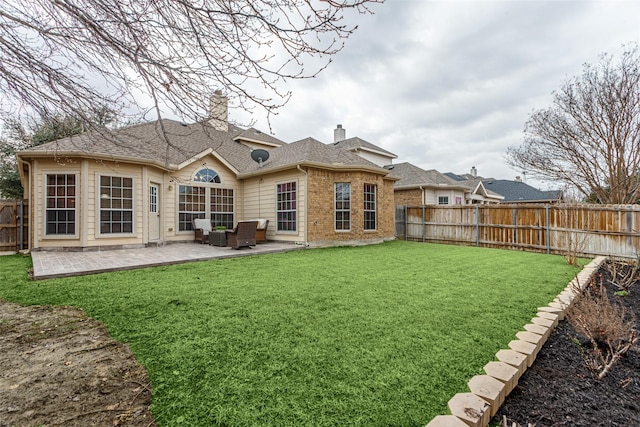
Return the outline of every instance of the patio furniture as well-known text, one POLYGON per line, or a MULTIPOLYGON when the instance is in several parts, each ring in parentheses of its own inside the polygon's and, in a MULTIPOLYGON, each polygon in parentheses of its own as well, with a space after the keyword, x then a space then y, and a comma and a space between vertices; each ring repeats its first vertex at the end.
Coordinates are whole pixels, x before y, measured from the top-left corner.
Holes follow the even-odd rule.
POLYGON ((211 246, 215 246, 224 247, 227 245, 226 234, 226 230, 213 230, 213 231, 209 233, 209 243, 211 246))
POLYGON ((239 249, 241 247, 248 247, 256 245, 256 233, 258 221, 240 221, 233 230, 227 230, 226 235, 227 245, 235 249, 239 249))
POLYGON ((259 243, 263 242, 267 242, 266 234, 269 222, 269 220, 267 219, 257 219, 258 223, 256 233, 256 242, 259 243))
POLYGON ((200 218, 196 218, 192 221, 195 234, 194 237, 194 242, 199 242, 203 244, 209 242, 209 234, 211 233, 212 229, 211 221, 208 219, 200 218))

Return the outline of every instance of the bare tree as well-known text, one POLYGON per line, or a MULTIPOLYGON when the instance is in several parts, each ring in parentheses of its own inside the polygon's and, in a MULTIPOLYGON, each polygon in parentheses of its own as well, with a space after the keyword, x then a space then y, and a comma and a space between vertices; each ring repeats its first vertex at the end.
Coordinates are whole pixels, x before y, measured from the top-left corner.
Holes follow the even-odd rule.
POLYGON ((262 106, 268 115, 286 103, 291 94, 280 89, 283 80, 312 77, 325 68, 356 28, 344 24, 347 12, 370 13, 368 5, 385 0, 29 0, 4 0, 0 9, 0 93, 0 113, 20 114, 22 109, 32 110, 43 118, 61 113, 89 120, 84 113, 105 106, 114 111, 137 105, 142 93, 150 97, 157 117, 162 117, 162 105, 189 119, 202 117, 204 104, 215 88, 221 89, 243 107, 262 106))
POLYGON ((506 153, 507 162, 512 166, 532 172, 537 177, 567 183, 574 186, 587 198, 600 203, 637 203, 640 199, 640 57, 637 45, 626 49, 618 63, 614 63, 611 55, 603 54, 596 65, 585 64, 581 76, 570 79, 554 95, 552 107, 533 112, 526 124, 524 143, 519 147, 510 147, 506 153))

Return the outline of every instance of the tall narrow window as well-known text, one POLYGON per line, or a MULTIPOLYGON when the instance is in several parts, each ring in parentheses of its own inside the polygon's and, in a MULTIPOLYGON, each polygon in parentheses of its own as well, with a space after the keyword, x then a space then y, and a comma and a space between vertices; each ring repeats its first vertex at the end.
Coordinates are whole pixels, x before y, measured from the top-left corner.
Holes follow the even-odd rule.
POLYGON ((149 190, 149 212, 152 213, 158 213, 158 187, 155 185, 150 185, 149 190))
POLYGON ((225 188, 211 188, 210 205, 211 218, 213 226, 225 226, 229 229, 234 228, 234 190, 225 188))
POLYGON ((206 218, 206 189, 202 187, 179 185, 178 212, 179 231, 186 231, 193 230, 192 221, 195 218, 206 218))
POLYGON ((100 234, 110 234, 133 233, 133 178, 109 176, 101 176, 99 193, 100 201, 100 234))
POLYGON ((76 228, 76 176, 73 174, 48 174, 46 177, 46 188, 45 229, 47 235, 74 235, 76 228))
POLYGON ((297 187, 296 182, 289 182, 287 183, 277 184, 277 204, 276 208, 277 222, 277 231, 297 231, 297 187))
POLYGON ((351 228, 351 183, 335 183, 335 230, 340 231, 349 231, 351 228))
POLYGON ((364 230, 376 230, 376 222, 377 200, 376 201, 377 193, 377 186, 374 184, 364 184, 364 230))

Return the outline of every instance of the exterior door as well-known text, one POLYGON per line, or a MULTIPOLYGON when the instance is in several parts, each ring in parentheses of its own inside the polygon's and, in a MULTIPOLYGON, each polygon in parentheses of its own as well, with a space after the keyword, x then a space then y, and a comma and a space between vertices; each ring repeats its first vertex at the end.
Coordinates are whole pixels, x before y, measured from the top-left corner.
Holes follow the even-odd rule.
POLYGON ((160 185, 151 183, 149 187, 149 207, 148 216, 149 230, 148 241, 159 241, 161 233, 160 232, 160 226, 161 222, 160 213, 161 212, 160 205, 160 185))

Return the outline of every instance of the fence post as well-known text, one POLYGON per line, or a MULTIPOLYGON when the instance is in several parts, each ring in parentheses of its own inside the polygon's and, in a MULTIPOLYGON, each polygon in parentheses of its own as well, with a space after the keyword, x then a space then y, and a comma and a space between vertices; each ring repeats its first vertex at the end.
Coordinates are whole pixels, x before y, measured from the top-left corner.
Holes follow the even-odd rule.
POLYGON ((422 242, 424 243, 426 239, 426 226, 425 209, 425 205, 422 205, 422 242))
POLYGON ((517 218, 517 208, 513 207, 515 208, 512 208, 512 213, 513 233, 513 241, 514 245, 518 243, 518 237, 517 218))
POLYGON ((403 208, 404 210, 404 220, 405 234, 404 232, 405 237, 405 241, 409 240, 408 239, 408 206, 406 205, 405 204, 403 208))
POLYGON ((479 247, 480 245, 480 233, 479 222, 480 216, 479 209, 479 205, 475 205, 475 210, 476 230, 476 246, 479 247))
POLYGON ((546 223, 545 227, 546 227, 547 254, 551 254, 550 230, 550 207, 549 205, 545 205, 545 209, 546 223))
POLYGON ((20 201, 18 204, 19 223, 18 232, 18 244, 19 250, 23 250, 24 248, 24 202, 20 201))

